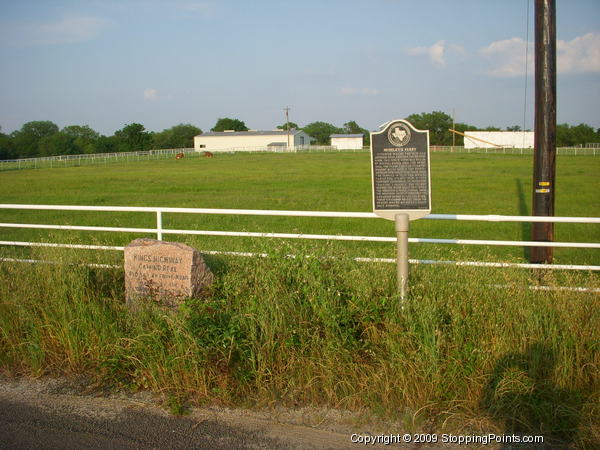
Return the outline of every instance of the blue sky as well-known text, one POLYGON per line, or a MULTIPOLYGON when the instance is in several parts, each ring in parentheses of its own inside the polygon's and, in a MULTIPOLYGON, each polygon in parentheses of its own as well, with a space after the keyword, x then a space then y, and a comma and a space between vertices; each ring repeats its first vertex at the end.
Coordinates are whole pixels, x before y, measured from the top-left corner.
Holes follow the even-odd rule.
MULTIPOLYGON (((290 119, 302 126, 319 119, 340 126, 351 119, 371 131, 384 121, 439 109, 477 127, 518 125, 533 128, 533 0, 529 0, 529 83, 525 79, 528 0, 305 0, 301 1, 269 0, 135 0, 23 1, 0 0, 0 127, 8 133, 33 120, 50 120, 61 126, 86 124, 107 135, 129 123, 137 122, 156 132, 180 123, 192 123, 207 132, 220 116, 242 119, 251 129, 272 129, 286 121, 283 108, 290 106, 290 119)), ((557 0, 558 122, 575 125, 583 122, 600 128, 600 0, 557 0)))

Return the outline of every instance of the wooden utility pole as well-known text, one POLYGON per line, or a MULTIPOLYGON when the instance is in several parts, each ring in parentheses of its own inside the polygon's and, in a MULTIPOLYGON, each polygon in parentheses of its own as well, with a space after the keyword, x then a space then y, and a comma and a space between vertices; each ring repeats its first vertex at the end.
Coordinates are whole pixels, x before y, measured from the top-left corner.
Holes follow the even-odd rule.
MULTIPOLYGON (((455 129, 455 111, 453 107, 452 114, 452 130, 455 129)), ((454 151, 455 143, 455 134, 452 134, 452 151, 454 151)))
MULTIPOLYGON (((556 151, 556 33, 555 0, 535 0, 535 126, 533 184, 533 203, 532 212, 534 216, 554 216, 554 206, 556 151)), ((550 242, 554 240, 554 230, 553 223, 534 222, 532 226, 532 240, 550 242)), ((531 247, 530 262, 535 263, 551 263, 553 259, 553 249, 549 247, 531 247)))
POLYGON ((290 143, 290 139, 289 120, 289 112, 290 108, 288 107, 284 108, 284 109, 286 116, 286 120, 287 138, 287 148, 289 151, 290 143))

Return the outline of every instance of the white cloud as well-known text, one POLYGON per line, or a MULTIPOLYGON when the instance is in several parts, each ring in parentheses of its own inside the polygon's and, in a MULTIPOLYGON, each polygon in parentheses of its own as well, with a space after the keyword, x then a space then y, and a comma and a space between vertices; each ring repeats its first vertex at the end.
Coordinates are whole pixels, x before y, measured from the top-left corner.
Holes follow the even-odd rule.
POLYGON ((407 54, 411 56, 425 56, 429 59, 430 63, 437 67, 445 67, 447 63, 447 58, 450 53, 455 56, 464 57, 466 54, 464 48, 455 44, 447 44, 445 40, 440 40, 429 47, 418 47, 407 50, 407 54))
POLYGON ((557 70, 561 73, 578 73, 591 72, 600 73, 600 32, 592 32, 576 38, 568 42, 560 40, 557 41, 557 70))
POLYGON ((343 95, 355 95, 370 96, 374 96, 379 94, 379 91, 376 89, 364 87, 362 88, 346 87, 344 87, 340 89, 340 93, 343 95))
POLYGON ((156 89, 152 88, 148 88, 143 92, 143 96, 145 100, 153 101, 158 99, 158 92, 156 89))
POLYGON ((408 50, 408 55, 415 56, 423 55, 427 56, 432 64, 438 67, 443 67, 446 65, 445 54, 445 50, 446 40, 440 40, 436 42, 436 43, 429 47, 419 47, 413 48, 408 50))
MULTIPOLYGON (((492 66, 487 73, 493 76, 502 77, 509 77, 522 76, 525 74, 526 60, 526 43, 523 39, 515 37, 511 39, 492 42, 492 43, 479 51, 489 62, 492 66)), ((529 68, 533 72, 533 46, 529 42, 529 68)))
POLYGON ((75 43, 91 40, 97 37, 107 28, 112 24, 109 21, 102 18, 90 16, 68 16, 57 20, 40 23, 32 23, 10 24, 6 27, 3 26, 4 30, 2 34, 3 41, 11 45, 20 46, 30 46, 75 43))
MULTIPOLYGON (((529 54, 528 67, 532 74, 534 70, 534 46, 530 41, 527 45, 522 38, 515 38, 493 42, 479 52, 488 60, 491 66, 487 73, 498 77, 510 77, 525 76, 526 45, 529 46, 528 56, 529 54)), ((600 32, 592 32, 568 41, 557 40, 557 72, 561 74, 570 73, 583 73, 588 72, 600 73, 600 32)))
POLYGON ((154 88, 148 88, 144 90, 143 95, 144 100, 152 102, 157 101, 163 102, 172 100, 172 95, 161 92, 154 88))

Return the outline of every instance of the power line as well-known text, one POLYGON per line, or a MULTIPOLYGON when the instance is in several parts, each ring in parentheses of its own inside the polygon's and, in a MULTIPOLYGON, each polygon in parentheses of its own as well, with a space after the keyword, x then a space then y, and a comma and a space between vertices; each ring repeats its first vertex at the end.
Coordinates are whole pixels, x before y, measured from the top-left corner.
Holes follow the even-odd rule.
POLYGON ((529 44, 530 8, 530 0, 527 0, 526 7, 526 24, 525 57, 525 80, 524 95, 523 118, 523 126, 522 131, 523 139, 522 148, 526 147, 525 146, 525 133, 526 129, 527 105, 527 98, 528 76, 528 66, 529 44))

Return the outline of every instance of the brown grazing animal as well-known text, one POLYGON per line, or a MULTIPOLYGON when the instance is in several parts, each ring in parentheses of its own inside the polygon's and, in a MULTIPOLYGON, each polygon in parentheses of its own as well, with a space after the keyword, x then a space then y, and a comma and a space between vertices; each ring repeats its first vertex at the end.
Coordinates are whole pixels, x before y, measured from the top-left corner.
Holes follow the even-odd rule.
POLYGON ((184 158, 185 154, 183 153, 179 153, 177 154, 176 155, 176 159, 178 160, 184 158))
POLYGON ((214 154, 212 152, 206 151, 205 150, 204 155, 205 157, 210 158, 214 157, 214 154))

